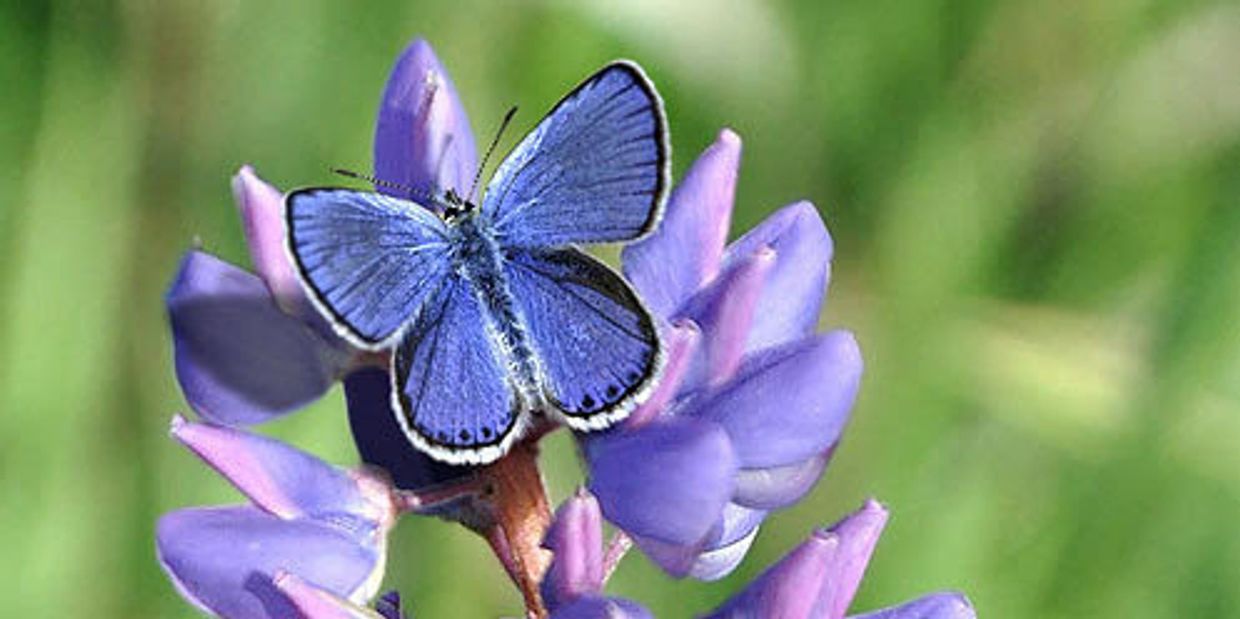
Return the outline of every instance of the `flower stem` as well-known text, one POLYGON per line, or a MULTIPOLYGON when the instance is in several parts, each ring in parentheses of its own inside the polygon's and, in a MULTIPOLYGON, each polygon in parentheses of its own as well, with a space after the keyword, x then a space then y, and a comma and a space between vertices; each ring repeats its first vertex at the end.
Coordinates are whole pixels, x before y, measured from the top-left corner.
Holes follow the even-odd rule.
POLYGON ((529 618, 538 619, 546 617, 548 613, 541 597, 538 586, 550 563, 552 554, 541 546, 552 518, 542 477, 537 465, 538 448, 534 440, 526 440, 514 446, 507 455, 481 470, 478 477, 489 482, 490 493, 481 498, 491 507, 494 523, 482 533, 522 594, 529 618))

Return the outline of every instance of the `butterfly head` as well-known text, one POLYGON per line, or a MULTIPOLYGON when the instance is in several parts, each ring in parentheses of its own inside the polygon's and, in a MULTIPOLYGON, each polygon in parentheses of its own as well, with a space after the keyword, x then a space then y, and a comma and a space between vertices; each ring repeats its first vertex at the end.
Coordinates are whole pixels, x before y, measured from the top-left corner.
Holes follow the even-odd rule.
POLYGON ((463 198, 452 189, 449 189, 444 196, 444 201, 443 218, 449 222, 455 221, 472 213, 477 209, 476 205, 472 202, 463 198))

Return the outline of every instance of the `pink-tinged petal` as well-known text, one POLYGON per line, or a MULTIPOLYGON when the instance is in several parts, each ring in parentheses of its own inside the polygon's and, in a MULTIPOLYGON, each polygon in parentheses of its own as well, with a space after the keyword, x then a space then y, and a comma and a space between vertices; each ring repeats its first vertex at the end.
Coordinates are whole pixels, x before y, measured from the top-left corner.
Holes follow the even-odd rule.
POLYGON ((820 477, 830 458, 833 448, 826 452, 797 463, 777 467, 750 469, 741 469, 737 475, 737 489, 733 500, 738 504, 757 509, 770 510, 785 508, 800 500, 814 485, 820 477))
POLYGON ((829 276, 833 248, 831 239, 819 213, 810 202, 798 202, 781 209, 733 243, 726 250, 723 263, 726 267, 766 247, 774 249, 777 259, 763 291, 745 349, 752 351, 789 342, 814 332, 822 306, 829 276))
POLYGON ((266 285, 277 305, 286 312, 295 315, 304 315, 315 310, 309 305, 285 246, 286 230, 284 219, 283 195, 274 187, 259 178, 251 166, 246 165, 241 168, 231 181, 234 199, 241 216, 253 268, 266 285))
POLYGON ((597 596, 590 596, 577 599, 570 604, 553 609, 550 615, 550 619, 654 619, 649 611, 636 603, 625 599, 597 596))
POLYGON ((289 600, 306 619, 384 619, 379 613, 356 604, 331 592, 305 581, 293 574, 281 570, 274 578, 274 584, 289 600))
POLYGON ((382 575, 381 549, 359 545, 351 536, 330 525, 307 519, 285 521, 251 506, 181 509, 165 515, 158 521, 156 533, 157 554, 161 565, 184 597, 192 603, 219 616, 235 619, 275 619, 298 615, 287 597, 276 588, 272 578, 280 571, 294 573, 342 597, 359 601, 369 596, 382 575))
POLYGON ((633 431, 599 436, 585 443, 590 470, 589 488, 598 499, 604 515, 617 526, 632 534, 678 545, 691 545, 706 537, 733 493, 736 460, 726 433, 714 423, 673 417, 660 419, 633 431))
POLYGON ((826 534, 836 537, 839 542, 839 549, 831 558, 827 568, 833 576, 820 595, 819 606, 825 612, 823 616, 835 618, 843 617, 855 595, 871 556, 888 518, 888 511, 874 499, 868 499, 860 509, 832 526, 826 534))
POLYGON ((172 421, 171 434, 231 482, 257 506, 274 515, 287 519, 303 517, 328 517, 343 523, 350 519, 360 541, 372 539, 377 529, 388 527, 396 516, 391 491, 381 480, 338 469, 302 451, 274 439, 226 427, 189 422, 177 415, 172 421))
POLYGON ((452 188, 464 197, 478 167, 473 131, 452 81, 427 42, 420 38, 413 41, 398 58, 383 93, 375 132, 374 149, 374 176, 380 180, 413 188, 414 195, 384 186, 376 187, 379 191, 425 203, 424 195, 441 193, 452 188))
POLYGON ((264 422, 304 406, 323 395, 348 363, 348 353, 331 345, 304 323, 278 309, 261 279, 202 251, 191 251, 184 257, 177 275, 165 298, 173 335, 177 375, 188 403, 207 420, 228 425, 246 425, 264 422))
POLYGON ((834 446, 847 423, 859 385, 862 369, 860 352, 852 335, 842 330, 750 354, 731 381, 690 402, 679 414, 711 420, 723 426, 730 436, 742 469, 778 467, 798 463, 823 453, 834 446))
POLYGON ((748 587, 709 616, 713 619, 734 619, 764 617, 777 617, 781 619, 835 619, 828 616, 815 613, 815 606, 822 590, 832 578, 828 568, 833 556, 839 551, 839 541, 835 537, 816 534, 758 576, 748 587))
POLYGON ((730 574, 743 560, 757 535, 761 524, 766 516, 766 512, 747 508, 730 502, 711 534, 704 550, 695 557, 688 571, 688 575, 698 580, 709 581, 717 580, 730 574))
POLYGON ((705 386, 718 385, 733 375, 740 364, 756 308, 768 274, 775 262, 775 253, 769 249, 760 249, 732 265, 707 287, 701 290, 681 307, 681 315, 698 325, 702 333, 701 342, 680 389, 680 393, 689 393, 705 386))
POLYGON ((852 619, 976 619, 976 613, 971 603, 963 594, 955 592, 943 592, 925 596, 910 602, 897 606, 852 616, 852 619))
POLYGON ((667 361, 655 390, 646 401, 635 409, 625 421, 623 428, 627 430, 635 429, 648 423, 663 413, 676 394, 680 391, 701 340, 701 332, 698 326, 690 320, 679 320, 664 332, 663 343, 667 351, 667 361))
POLYGON ((553 608, 565 604, 578 597, 600 593, 603 587, 604 576, 602 538, 602 517, 597 500, 583 489, 571 497, 557 510, 556 517, 542 545, 554 553, 552 562, 543 580, 541 588, 544 599, 549 607, 553 608))
POLYGON ((663 219, 655 233, 648 238, 626 247, 622 255, 624 272, 656 315, 668 318, 703 284, 716 275, 729 227, 741 151, 741 140, 733 131, 724 128, 713 144, 697 159, 671 194, 663 219))

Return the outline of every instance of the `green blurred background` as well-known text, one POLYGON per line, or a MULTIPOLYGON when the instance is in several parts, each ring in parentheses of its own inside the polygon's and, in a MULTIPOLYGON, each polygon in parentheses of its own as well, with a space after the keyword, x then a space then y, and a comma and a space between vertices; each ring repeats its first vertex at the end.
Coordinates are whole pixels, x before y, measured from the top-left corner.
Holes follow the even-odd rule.
MULTIPOLYGON (((668 102, 677 173, 727 125, 746 140, 734 234, 785 203, 808 197, 820 207, 836 240, 834 280, 823 324, 856 330, 868 365, 853 422, 830 470, 808 501, 769 520, 744 567, 719 583, 671 582, 635 553, 626 560, 610 591, 638 598, 666 618, 708 610, 808 533, 876 495, 893 513, 853 609, 871 609, 945 587, 967 591, 983 617, 1240 617, 1240 30, 1240 4, 1192 0, 941 0, 661 2, 159 2, 0 3, 0 456, 0 615, 7 617, 192 617, 155 565, 151 530, 159 513, 181 506, 239 500, 238 495, 165 435, 169 416, 185 407, 176 387, 161 295, 182 253, 197 236, 208 250, 245 265, 246 251, 229 193, 229 176, 244 162, 281 187, 329 182, 328 165, 368 169, 374 112, 392 59, 414 35, 427 36, 454 77, 478 132, 489 134, 509 104, 521 104, 518 133, 577 81, 614 56, 635 57, 650 71, 668 102)), ((386 585, 402 589, 420 617, 516 616, 520 601, 478 540, 455 525, 410 517, 396 530, 386 585)), ((338 391, 325 400, 269 429, 340 464, 355 461, 338 391)), ((547 472, 558 499, 580 480, 564 436, 555 436, 547 472)))

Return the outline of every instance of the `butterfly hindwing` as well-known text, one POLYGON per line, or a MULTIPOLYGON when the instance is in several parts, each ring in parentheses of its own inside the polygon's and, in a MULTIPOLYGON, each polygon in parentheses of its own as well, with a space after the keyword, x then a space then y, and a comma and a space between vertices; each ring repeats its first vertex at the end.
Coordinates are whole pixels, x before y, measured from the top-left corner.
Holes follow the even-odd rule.
POLYGON ((420 310, 448 272, 449 241, 443 221, 415 203, 375 193, 340 189, 324 188, 297 190, 286 198, 287 246, 306 287, 322 310, 332 318, 339 332, 360 348, 375 349, 390 345, 401 328, 420 310))
POLYGON ((565 422, 577 430, 601 429, 623 418, 649 390, 660 368, 662 357, 655 324, 633 291, 615 272, 577 249, 510 251, 505 269, 509 287, 524 318, 527 335, 538 357, 544 398, 564 415, 565 422))
POLYGON ((403 429, 414 444, 432 456, 453 463, 481 464, 497 459, 520 433, 522 422, 520 402, 504 359, 493 338, 488 317, 469 282, 451 273, 406 331, 394 353, 393 404, 403 429))
POLYGON ((483 197, 482 213, 493 221, 500 242, 511 247, 537 247, 632 240, 652 230, 658 222, 669 181, 669 152, 666 123, 660 98, 639 66, 622 60, 604 67, 569 94, 518 144, 498 168, 483 197))

